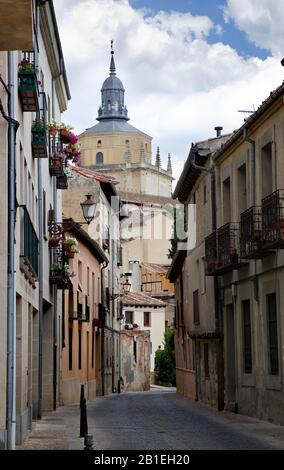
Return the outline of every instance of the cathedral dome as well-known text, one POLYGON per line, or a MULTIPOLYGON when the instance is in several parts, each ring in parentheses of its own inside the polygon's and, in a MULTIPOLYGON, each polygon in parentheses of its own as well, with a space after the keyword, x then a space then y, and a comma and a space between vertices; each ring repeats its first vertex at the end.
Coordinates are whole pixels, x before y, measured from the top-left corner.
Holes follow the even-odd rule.
POLYGON ((104 90, 113 90, 111 89, 125 91, 122 83, 120 79, 114 75, 110 75, 104 82, 101 89, 102 93, 104 90))

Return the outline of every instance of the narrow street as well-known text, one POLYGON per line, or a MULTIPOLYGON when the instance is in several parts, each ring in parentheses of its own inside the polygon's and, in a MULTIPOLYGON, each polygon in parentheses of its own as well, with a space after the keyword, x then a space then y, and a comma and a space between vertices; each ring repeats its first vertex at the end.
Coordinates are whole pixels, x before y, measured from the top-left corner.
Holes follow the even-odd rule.
MULTIPOLYGON (((89 433, 94 436, 95 449, 104 450, 193 450, 208 449, 233 450, 284 449, 284 427, 238 415, 225 412, 219 413, 209 407, 182 398, 176 395, 174 391, 169 391, 161 389, 153 389, 149 392, 131 393, 101 397, 87 404, 88 414, 89 433)), ((82 440, 78 439, 79 419, 79 413, 78 406, 64 407, 64 416, 69 444, 69 448, 82 448, 82 440)))

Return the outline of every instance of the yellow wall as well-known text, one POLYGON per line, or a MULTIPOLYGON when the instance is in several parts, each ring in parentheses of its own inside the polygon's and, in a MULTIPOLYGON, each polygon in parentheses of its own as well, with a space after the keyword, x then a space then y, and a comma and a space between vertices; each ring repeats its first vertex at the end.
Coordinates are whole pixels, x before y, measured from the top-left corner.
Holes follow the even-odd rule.
POLYGON ((92 165, 96 164, 96 155, 98 152, 102 152, 104 156, 104 164, 125 163, 125 153, 128 148, 126 141, 129 140, 129 149, 131 153, 131 162, 136 163, 140 162, 141 146, 143 144, 148 163, 151 163, 151 137, 141 132, 133 133, 135 132, 127 133, 113 133, 107 132, 100 134, 82 133, 79 138, 79 143, 81 146, 81 162, 82 166, 92 165), (101 144, 97 142, 100 140, 101 144))

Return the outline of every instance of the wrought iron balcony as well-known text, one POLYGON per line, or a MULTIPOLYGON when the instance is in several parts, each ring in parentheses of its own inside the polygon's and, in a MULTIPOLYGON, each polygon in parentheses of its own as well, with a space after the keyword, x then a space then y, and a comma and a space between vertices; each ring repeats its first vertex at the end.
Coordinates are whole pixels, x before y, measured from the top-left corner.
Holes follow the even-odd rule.
POLYGON ((240 253, 242 259, 260 259, 267 255, 267 251, 264 250, 263 245, 262 217, 262 208, 259 206, 253 206, 241 214, 240 231, 240 253))
POLYGON ((216 233, 213 233, 205 239, 206 275, 221 275, 234 269, 238 269, 242 264, 240 261, 239 234, 239 224, 235 223, 228 223, 218 229, 216 233))
POLYGON ((273 193, 266 197, 262 199, 262 213, 263 235, 263 246, 266 248, 276 249, 280 249, 284 248, 284 190, 279 189, 273 193))
POLYGON ((34 158, 48 158, 47 141, 46 131, 44 130, 32 130, 32 154, 34 158))
POLYGON ((72 283, 70 278, 72 274, 71 270, 68 263, 68 259, 64 250, 63 249, 63 244, 62 229, 61 225, 53 221, 49 221, 49 233, 50 239, 49 243, 50 251, 50 278, 49 276, 50 283, 56 285, 58 289, 72 289, 72 283))

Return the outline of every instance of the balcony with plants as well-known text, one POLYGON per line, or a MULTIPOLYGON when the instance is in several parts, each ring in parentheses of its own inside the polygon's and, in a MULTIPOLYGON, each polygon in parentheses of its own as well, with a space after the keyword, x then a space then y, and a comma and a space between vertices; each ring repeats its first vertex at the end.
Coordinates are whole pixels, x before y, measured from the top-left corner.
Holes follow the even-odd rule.
POLYGON ((75 276, 75 274, 72 270, 68 263, 68 257, 66 252, 64 246, 65 235, 61 224, 57 223, 50 219, 49 226, 49 237, 50 259, 50 283, 56 285, 58 289, 72 289, 72 285, 71 278, 75 276))
POLYGON ((279 189, 273 193, 266 197, 262 199, 262 219, 263 241, 263 247, 266 249, 284 249, 284 190, 279 189))
POLYGON ((34 52, 25 52, 23 55, 23 59, 19 62, 18 67, 18 90, 22 108, 23 112, 35 112, 39 111, 39 98, 38 77, 37 79, 38 69, 35 63, 35 59, 34 52))
POLYGON ((43 119, 36 119, 33 121, 32 128, 32 139, 31 143, 32 149, 32 154, 34 158, 47 158, 48 156, 47 133, 47 127, 43 119))

